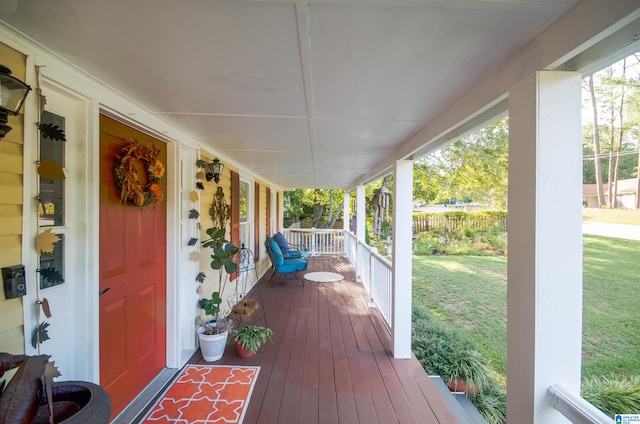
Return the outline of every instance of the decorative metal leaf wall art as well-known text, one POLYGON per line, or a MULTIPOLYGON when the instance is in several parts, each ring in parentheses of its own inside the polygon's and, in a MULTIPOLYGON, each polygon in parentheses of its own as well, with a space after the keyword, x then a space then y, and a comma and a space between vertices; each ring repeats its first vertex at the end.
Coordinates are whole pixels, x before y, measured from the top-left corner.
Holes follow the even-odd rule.
POLYGON ((50 324, 45 321, 43 321, 35 327, 32 336, 31 344, 33 348, 37 347, 39 343, 42 343, 50 338, 48 334, 47 328, 50 324))
POLYGON ((40 270, 40 273, 48 282, 53 283, 60 283, 64 282, 63 275, 54 268, 52 267, 50 268, 44 268, 40 270))
POLYGON ((55 141, 66 141, 66 136, 64 130, 57 125, 52 124, 48 123, 37 123, 38 129, 39 127, 41 137, 49 139, 55 141))
POLYGON ((36 241, 36 249, 39 255, 43 253, 53 253, 55 246, 53 245, 61 239, 54 233, 53 233, 52 229, 48 229, 38 235, 36 241))
POLYGON ((63 170, 59 163, 54 160, 48 159, 40 162, 38 168, 38 173, 41 177, 52 180, 58 180, 66 178, 63 170))

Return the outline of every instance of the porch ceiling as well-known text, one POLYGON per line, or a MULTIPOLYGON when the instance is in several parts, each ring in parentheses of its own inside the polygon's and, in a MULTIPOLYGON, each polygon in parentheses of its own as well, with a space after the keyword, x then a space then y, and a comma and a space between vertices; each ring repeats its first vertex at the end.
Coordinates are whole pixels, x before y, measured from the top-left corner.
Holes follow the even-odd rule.
POLYGON ((366 175, 381 169, 386 158, 396 155, 413 134, 579 2, 574 0, 312 0, 301 4, 286 0, 226 1, 200 0, 181 1, 169 0, 19 0, 0 0, 0 19, 193 136, 218 155, 281 187, 351 188, 366 175))

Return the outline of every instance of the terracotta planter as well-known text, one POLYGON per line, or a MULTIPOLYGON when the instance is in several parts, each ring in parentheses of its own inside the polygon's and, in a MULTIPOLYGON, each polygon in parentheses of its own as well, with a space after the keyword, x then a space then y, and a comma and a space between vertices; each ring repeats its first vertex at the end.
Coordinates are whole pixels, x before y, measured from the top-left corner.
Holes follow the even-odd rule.
POLYGON ((478 391, 477 385, 473 382, 469 382, 462 380, 455 380, 450 383, 448 387, 451 392, 463 392, 466 394, 475 395, 478 391))
POLYGON ((199 327, 198 331, 201 353, 204 360, 208 362, 218 361, 223 356, 228 336, 228 331, 219 334, 211 335, 203 334, 203 329, 199 327))
POLYGON ((243 358, 247 358, 253 356, 254 356, 254 354, 251 350, 243 348, 241 343, 237 341, 235 341, 236 349, 236 351, 239 357, 243 358))

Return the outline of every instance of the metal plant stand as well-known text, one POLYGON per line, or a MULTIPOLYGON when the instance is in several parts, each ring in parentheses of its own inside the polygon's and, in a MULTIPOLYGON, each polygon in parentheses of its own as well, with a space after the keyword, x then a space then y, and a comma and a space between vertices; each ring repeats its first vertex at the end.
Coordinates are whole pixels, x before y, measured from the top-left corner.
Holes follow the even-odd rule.
POLYGON ((237 256, 236 262, 238 266, 238 275, 236 282, 234 293, 227 299, 231 310, 231 316, 235 323, 236 328, 248 324, 268 326, 260 288, 257 284, 258 278, 253 252, 242 244, 237 256))

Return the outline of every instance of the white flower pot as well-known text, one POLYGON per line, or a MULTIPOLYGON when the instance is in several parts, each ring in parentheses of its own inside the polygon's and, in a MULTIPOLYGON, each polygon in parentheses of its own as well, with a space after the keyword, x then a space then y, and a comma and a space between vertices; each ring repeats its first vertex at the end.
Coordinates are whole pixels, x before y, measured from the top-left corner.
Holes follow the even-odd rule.
POLYGON ((228 331, 219 334, 211 335, 203 334, 203 328, 199 328, 198 331, 201 353, 204 360, 210 362, 219 360, 223 355, 227 343, 228 331))

